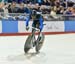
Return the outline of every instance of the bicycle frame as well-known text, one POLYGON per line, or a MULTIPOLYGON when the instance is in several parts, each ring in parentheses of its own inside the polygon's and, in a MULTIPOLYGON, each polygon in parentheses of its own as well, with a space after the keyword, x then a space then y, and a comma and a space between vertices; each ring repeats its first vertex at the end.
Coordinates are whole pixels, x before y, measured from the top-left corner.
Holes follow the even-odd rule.
POLYGON ((38 40, 40 35, 38 33, 38 36, 36 40, 35 35, 36 29, 33 29, 32 27, 32 32, 31 36, 32 34, 32 39, 31 46, 33 46, 34 42, 38 40))

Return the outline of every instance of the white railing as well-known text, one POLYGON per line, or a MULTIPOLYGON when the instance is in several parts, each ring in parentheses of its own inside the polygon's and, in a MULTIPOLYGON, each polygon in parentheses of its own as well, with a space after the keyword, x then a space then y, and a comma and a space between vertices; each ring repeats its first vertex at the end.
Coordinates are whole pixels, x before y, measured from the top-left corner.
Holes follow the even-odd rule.
MULTIPOLYGON (((24 14, 20 13, 0 13, 0 20, 25 20, 26 18, 29 14, 22 13, 24 14)), ((46 14, 42 14, 42 15, 46 21, 57 21, 55 20, 60 21, 70 20, 71 22, 71 20, 74 21, 75 21, 75 16, 69 15, 54 15, 46 14)))

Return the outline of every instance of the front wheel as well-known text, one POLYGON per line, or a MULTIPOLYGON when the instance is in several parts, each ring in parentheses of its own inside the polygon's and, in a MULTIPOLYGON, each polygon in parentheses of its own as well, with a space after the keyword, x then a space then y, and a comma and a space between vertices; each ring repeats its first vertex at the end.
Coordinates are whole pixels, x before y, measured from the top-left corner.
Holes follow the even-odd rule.
POLYGON ((24 48, 24 52, 26 53, 30 50, 31 46, 32 35, 29 35, 25 43, 24 48))

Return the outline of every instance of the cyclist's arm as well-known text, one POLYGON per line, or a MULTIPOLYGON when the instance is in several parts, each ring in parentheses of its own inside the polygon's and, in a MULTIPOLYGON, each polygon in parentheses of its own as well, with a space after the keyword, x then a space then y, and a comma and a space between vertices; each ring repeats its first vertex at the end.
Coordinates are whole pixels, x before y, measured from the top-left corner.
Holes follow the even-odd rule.
POLYGON ((29 25, 30 17, 29 15, 26 19, 26 26, 28 26, 29 25))
POLYGON ((44 21, 41 15, 40 20, 40 26, 39 27, 41 32, 43 28, 43 21, 44 21))

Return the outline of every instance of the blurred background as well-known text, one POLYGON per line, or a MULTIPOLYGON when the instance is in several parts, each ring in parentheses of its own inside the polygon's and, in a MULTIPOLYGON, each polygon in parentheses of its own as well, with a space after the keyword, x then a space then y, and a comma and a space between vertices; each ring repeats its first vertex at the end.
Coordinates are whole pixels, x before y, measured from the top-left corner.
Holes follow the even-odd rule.
POLYGON ((25 20, 25 16, 31 13, 32 10, 35 10, 39 12, 42 12, 43 17, 44 15, 45 20, 75 20, 74 18, 75 14, 75 0, 0 0, 0 17, 1 21, 3 19, 10 19, 8 18, 15 20, 13 19, 25 20))

